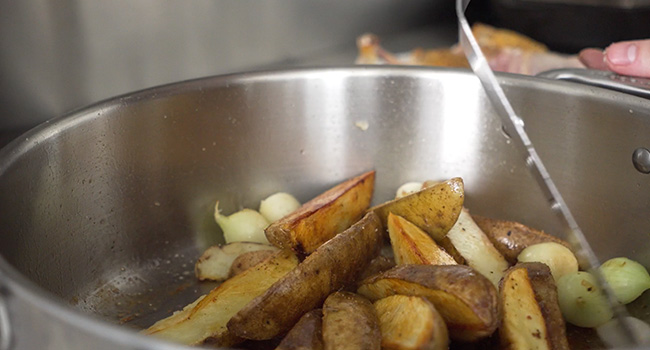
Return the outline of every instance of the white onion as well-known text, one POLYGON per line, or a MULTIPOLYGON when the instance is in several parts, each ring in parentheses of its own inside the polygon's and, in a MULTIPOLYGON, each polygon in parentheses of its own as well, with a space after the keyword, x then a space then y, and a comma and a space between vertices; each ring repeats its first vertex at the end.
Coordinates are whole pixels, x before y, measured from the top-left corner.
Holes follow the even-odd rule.
POLYGON ((274 222, 280 219, 299 208, 301 205, 299 201, 295 197, 290 194, 282 192, 278 192, 261 201, 259 211, 269 222, 274 222))
POLYGON ((395 198, 397 199, 405 196, 419 191, 423 188, 423 184, 420 182, 407 182, 402 185, 397 189, 395 198))
POLYGON ((563 276, 570 273, 574 273, 578 271, 578 263, 574 254, 566 247, 558 243, 552 242, 546 242, 532 245, 522 250, 517 259, 521 262, 540 262, 545 264, 549 267, 556 282, 563 276))
POLYGON ((606 279, 619 302, 625 304, 631 302, 640 296, 645 290, 650 289, 650 276, 645 267, 637 262, 627 258, 620 257, 611 259, 601 265, 600 270, 604 278, 606 279))
POLYGON ((259 243, 270 244, 265 235, 264 230, 270 223, 261 214, 254 210, 250 209, 244 209, 228 216, 221 215, 218 208, 219 202, 215 204, 215 211, 214 215, 216 221, 222 229, 226 243, 237 242, 255 242, 259 243))
POLYGON ((613 312, 606 297, 598 286, 596 278, 588 272, 579 271, 562 276, 557 282, 558 298, 561 311, 567 322, 571 323, 577 326, 591 328, 599 326, 610 320, 613 316, 613 312))

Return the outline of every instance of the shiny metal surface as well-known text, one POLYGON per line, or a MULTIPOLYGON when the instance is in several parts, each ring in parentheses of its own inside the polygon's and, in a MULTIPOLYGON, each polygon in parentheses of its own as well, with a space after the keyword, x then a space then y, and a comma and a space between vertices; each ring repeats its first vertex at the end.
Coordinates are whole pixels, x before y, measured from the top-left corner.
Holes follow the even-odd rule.
POLYGON ((261 2, 250 0, 197 0, 189 1, 123 0, 59 0, 55 6, 48 0, 5 1, 0 2, 0 130, 26 129, 76 108, 116 95, 161 84, 212 75, 307 62, 343 51, 351 53, 345 57, 330 57, 329 65, 351 64, 356 56, 355 38, 367 31, 388 35, 425 25, 444 15, 439 9, 446 3, 441 0, 416 0, 407 2, 394 0, 351 1, 305 0, 272 0, 261 2))
POLYGON ((635 167, 639 172, 646 174, 650 174, 650 151, 646 148, 638 148, 634 151, 632 160, 635 167))
MULTIPOLYGON (((339 181, 372 168, 377 170, 375 203, 391 198, 396 187, 407 181, 463 176, 466 186, 466 205, 473 213, 518 221, 562 236, 561 228, 518 153, 502 135, 501 127, 476 77, 467 71, 392 67, 359 67, 252 73, 190 81, 131 94, 92 106, 41 126, 0 151, 0 284, 5 284, 16 349, 178 349, 173 345, 162 345, 133 332, 183 306, 212 287, 193 281, 193 261, 207 245, 221 239, 212 218, 213 203, 219 198, 225 214, 243 207, 256 207, 260 199, 277 191, 288 191, 303 202, 339 181), (361 120, 370 125, 365 131, 354 125, 361 120)), ((624 255, 650 266, 649 216, 650 182, 630 163, 630 154, 635 148, 650 144, 650 106, 646 100, 596 88, 540 79, 502 75, 498 76, 516 111, 523 110, 528 132, 600 259, 624 255)), ((650 322, 648 292, 629 308, 632 315, 650 322)), ((596 341, 590 340, 572 348, 598 348, 596 341)))
POLYGON ((0 350, 7 350, 11 349, 13 341, 13 337, 10 320, 9 318, 7 305, 4 299, 6 293, 4 290, 0 290, 0 350))
POLYGON ((556 69, 538 74, 539 77, 561 80, 572 81, 622 92, 650 99, 650 79, 644 78, 625 76, 620 75, 613 72, 587 69, 556 69))

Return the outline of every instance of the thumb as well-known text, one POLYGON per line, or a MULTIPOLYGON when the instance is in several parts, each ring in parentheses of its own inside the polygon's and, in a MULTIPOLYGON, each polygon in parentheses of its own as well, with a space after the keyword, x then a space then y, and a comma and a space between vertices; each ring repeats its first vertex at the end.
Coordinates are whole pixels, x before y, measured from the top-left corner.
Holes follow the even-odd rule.
POLYGON ((612 44, 606 48, 604 56, 608 68, 617 73, 625 75, 644 77, 650 77, 650 40, 637 40, 635 41, 625 41, 612 44))

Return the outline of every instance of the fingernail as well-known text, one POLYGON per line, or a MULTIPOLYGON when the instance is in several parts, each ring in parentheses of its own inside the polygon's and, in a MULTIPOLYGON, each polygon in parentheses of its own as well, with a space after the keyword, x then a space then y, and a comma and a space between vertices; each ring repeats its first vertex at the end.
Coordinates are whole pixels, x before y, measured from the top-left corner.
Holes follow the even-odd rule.
POLYGON ((632 63, 636 60, 638 50, 637 45, 633 44, 614 44, 607 48, 606 53, 606 58, 608 62, 614 65, 628 65, 632 63))

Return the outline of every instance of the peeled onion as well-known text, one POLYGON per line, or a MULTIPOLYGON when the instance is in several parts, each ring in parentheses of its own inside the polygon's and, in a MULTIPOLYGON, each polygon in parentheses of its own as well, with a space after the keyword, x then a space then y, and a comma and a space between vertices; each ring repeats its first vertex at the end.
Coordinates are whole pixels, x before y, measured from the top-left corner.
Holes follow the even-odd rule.
POLYGON ((228 216, 221 215, 218 208, 219 202, 215 204, 215 211, 214 215, 217 223, 222 229, 226 243, 239 242, 255 242, 259 243, 270 244, 266 237, 264 230, 270 223, 257 211, 250 209, 244 209, 228 216))
POLYGON ((518 256, 518 261, 523 262, 540 262, 545 264, 549 267, 556 282, 563 276, 570 273, 574 273, 578 271, 578 263, 574 254, 566 246, 553 242, 544 242, 526 247, 518 256))
POLYGON ((591 328, 599 326, 610 320, 613 316, 613 312, 606 297, 598 285, 596 278, 588 272, 579 271, 572 273, 566 274, 557 281, 558 298, 561 311, 567 322, 571 323, 577 326, 591 328))
POLYGON ((419 191, 423 188, 423 184, 420 182, 407 182, 400 186, 396 192, 396 194, 395 198, 397 199, 405 196, 419 191))
POLYGON ((629 303, 636 299, 645 291, 650 288, 650 276, 645 267, 637 262, 627 258, 620 257, 608 260, 600 266, 600 270, 603 276, 611 287, 618 301, 623 304, 629 303))
POLYGON ((299 208, 301 205, 299 201, 295 197, 290 194, 282 192, 278 192, 261 201, 259 210, 260 214, 266 218, 270 222, 274 222, 280 219, 299 208))

